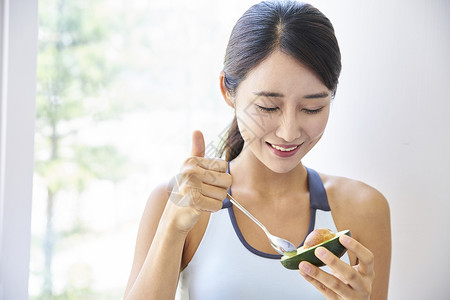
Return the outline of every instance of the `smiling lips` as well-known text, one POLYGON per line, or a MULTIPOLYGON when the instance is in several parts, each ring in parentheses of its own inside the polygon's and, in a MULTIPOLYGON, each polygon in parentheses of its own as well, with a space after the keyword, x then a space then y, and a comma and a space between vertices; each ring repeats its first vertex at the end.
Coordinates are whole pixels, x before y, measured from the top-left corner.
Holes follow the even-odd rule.
POLYGON ((302 144, 298 145, 276 145, 266 142, 266 143, 272 151, 272 152, 278 156, 283 157, 289 157, 294 155, 298 150, 302 144))

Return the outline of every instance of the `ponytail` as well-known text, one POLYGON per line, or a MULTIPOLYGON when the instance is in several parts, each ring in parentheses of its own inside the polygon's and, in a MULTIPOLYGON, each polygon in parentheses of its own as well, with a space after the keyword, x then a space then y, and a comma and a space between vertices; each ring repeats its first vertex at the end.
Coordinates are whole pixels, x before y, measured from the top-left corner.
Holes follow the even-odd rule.
POLYGON ((229 129, 220 146, 218 150, 218 157, 222 157, 225 152, 225 160, 230 161, 238 156, 242 150, 244 143, 244 141, 241 135, 238 127, 237 120, 236 116, 235 116, 229 129))

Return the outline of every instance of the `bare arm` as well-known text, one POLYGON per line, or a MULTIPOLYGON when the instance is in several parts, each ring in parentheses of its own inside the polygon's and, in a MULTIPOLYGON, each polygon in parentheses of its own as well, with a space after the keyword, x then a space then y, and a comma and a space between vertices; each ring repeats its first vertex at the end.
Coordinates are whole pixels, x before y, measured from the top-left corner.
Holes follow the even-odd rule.
POLYGON ((222 202, 231 184, 231 175, 226 173, 227 163, 222 160, 203 158, 205 145, 201 132, 196 131, 193 136, 192 156, 187 159, 183 165, 173 184, 173 188, 168 185, 161 185, 150 195, 140 223, 137 239, 134 260, 125 293, 124 299, 173 299, 176 291, 185 241, 188 234, 197 222, 202 212, 213 212, 219 210, 222 206, 222 202))
MULTIPOLYGON (((346 181, 341 189, 342 195, 341 200, 342 206, 338 208, 339 214, 339 224, 343 228, 351 228, 353 237, 362 245, 370 251, 373 257, 373 262, 374 278, 372 284, 370 298, 372 300, 385 300, 388 296, 388 291, 390 271, 391 253, 391 235, 390 212, 388 203, 384 196, 377 190, 363 183, 356 181, 346 181)), ((353 265, 358 265, 360 261, 357 255, 349 253, 353 265)))
POLYGON ((124 299, 173 299, 175 294, 180 265, 183 246, 186 236, 183 232, 177 231, 170 215, 173 211, 168 195, 166 187, 160 186, 150 196, 144 211, 138 232, 135 251, 135 255, 131 271, 125 293, 124 299))
POLYGON ((349 251, 351 267, 322 247, 324 255, 319 257, 320 253, 316 251, 316 255, 331 268, 333 275, 306 263, 300 263, 300 273, 329 299, 360 299, 383 300, 387 299, 388 291, 391 253, 391 238, 389 205, 383 195, 371 187, 356 181, 341 178, 335 179, 330 182, 331 188, 326 192, 330 194, 330 204, 335 222, 340 230, 351 229, 353 238, 340 237, 341 242, 349 251))
POLYGON ((384 300, 388 298, 388 290, 390 273, 391 251, 391 235, 390 212, 387 200, 378 191, 368 189, 367 194, 367 202, 362 205, 358 212, 360 221, 356 225, 361 230, 356 237, 360 243, 366 247, 373 253, 374 259, 374 267, 375 277, 372 286, 371 300, 384 300))

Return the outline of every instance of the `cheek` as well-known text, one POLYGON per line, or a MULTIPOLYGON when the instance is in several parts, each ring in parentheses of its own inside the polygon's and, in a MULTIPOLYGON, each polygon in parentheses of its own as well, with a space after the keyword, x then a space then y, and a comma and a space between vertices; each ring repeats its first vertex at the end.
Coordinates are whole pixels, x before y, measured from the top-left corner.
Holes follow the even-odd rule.
POLYGON ((263 137, 272 131, 277 126, 274 126, 275 122, 274 118, 270 115, 266 114, 262 114, 256 111, 246 110, 240 110, 236 109, 236 115, 239 129, 240 129, 242 137, 244 138, 245 142, 249 143, 255 139, 258 139, 263 137))
POLYGON ((260 131, 249 116, 248 116, 244 114, 237 114, 237 121, 240 133, 246 143, 249 143, 255 139, 260 135, 260 131))
POLYGON ((306 125, 305 128, 309 137, 314 140, 320 138, 323 134, 326 128, 328 120, 328 114, 324 115, 317 119, 316 122, 311 122, 306 125))

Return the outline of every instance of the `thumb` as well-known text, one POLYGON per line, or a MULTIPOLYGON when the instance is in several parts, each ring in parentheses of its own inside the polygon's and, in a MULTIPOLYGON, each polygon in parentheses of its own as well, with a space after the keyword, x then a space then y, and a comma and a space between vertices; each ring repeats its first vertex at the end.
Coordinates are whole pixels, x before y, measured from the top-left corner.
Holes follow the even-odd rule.
POLYGON ((200 157, 204 157, 205 153, 205 143, 203 135, 201 131, 197 130, 193 132, 192 137, 192 146, 191 155, 194 156, 200 157))

